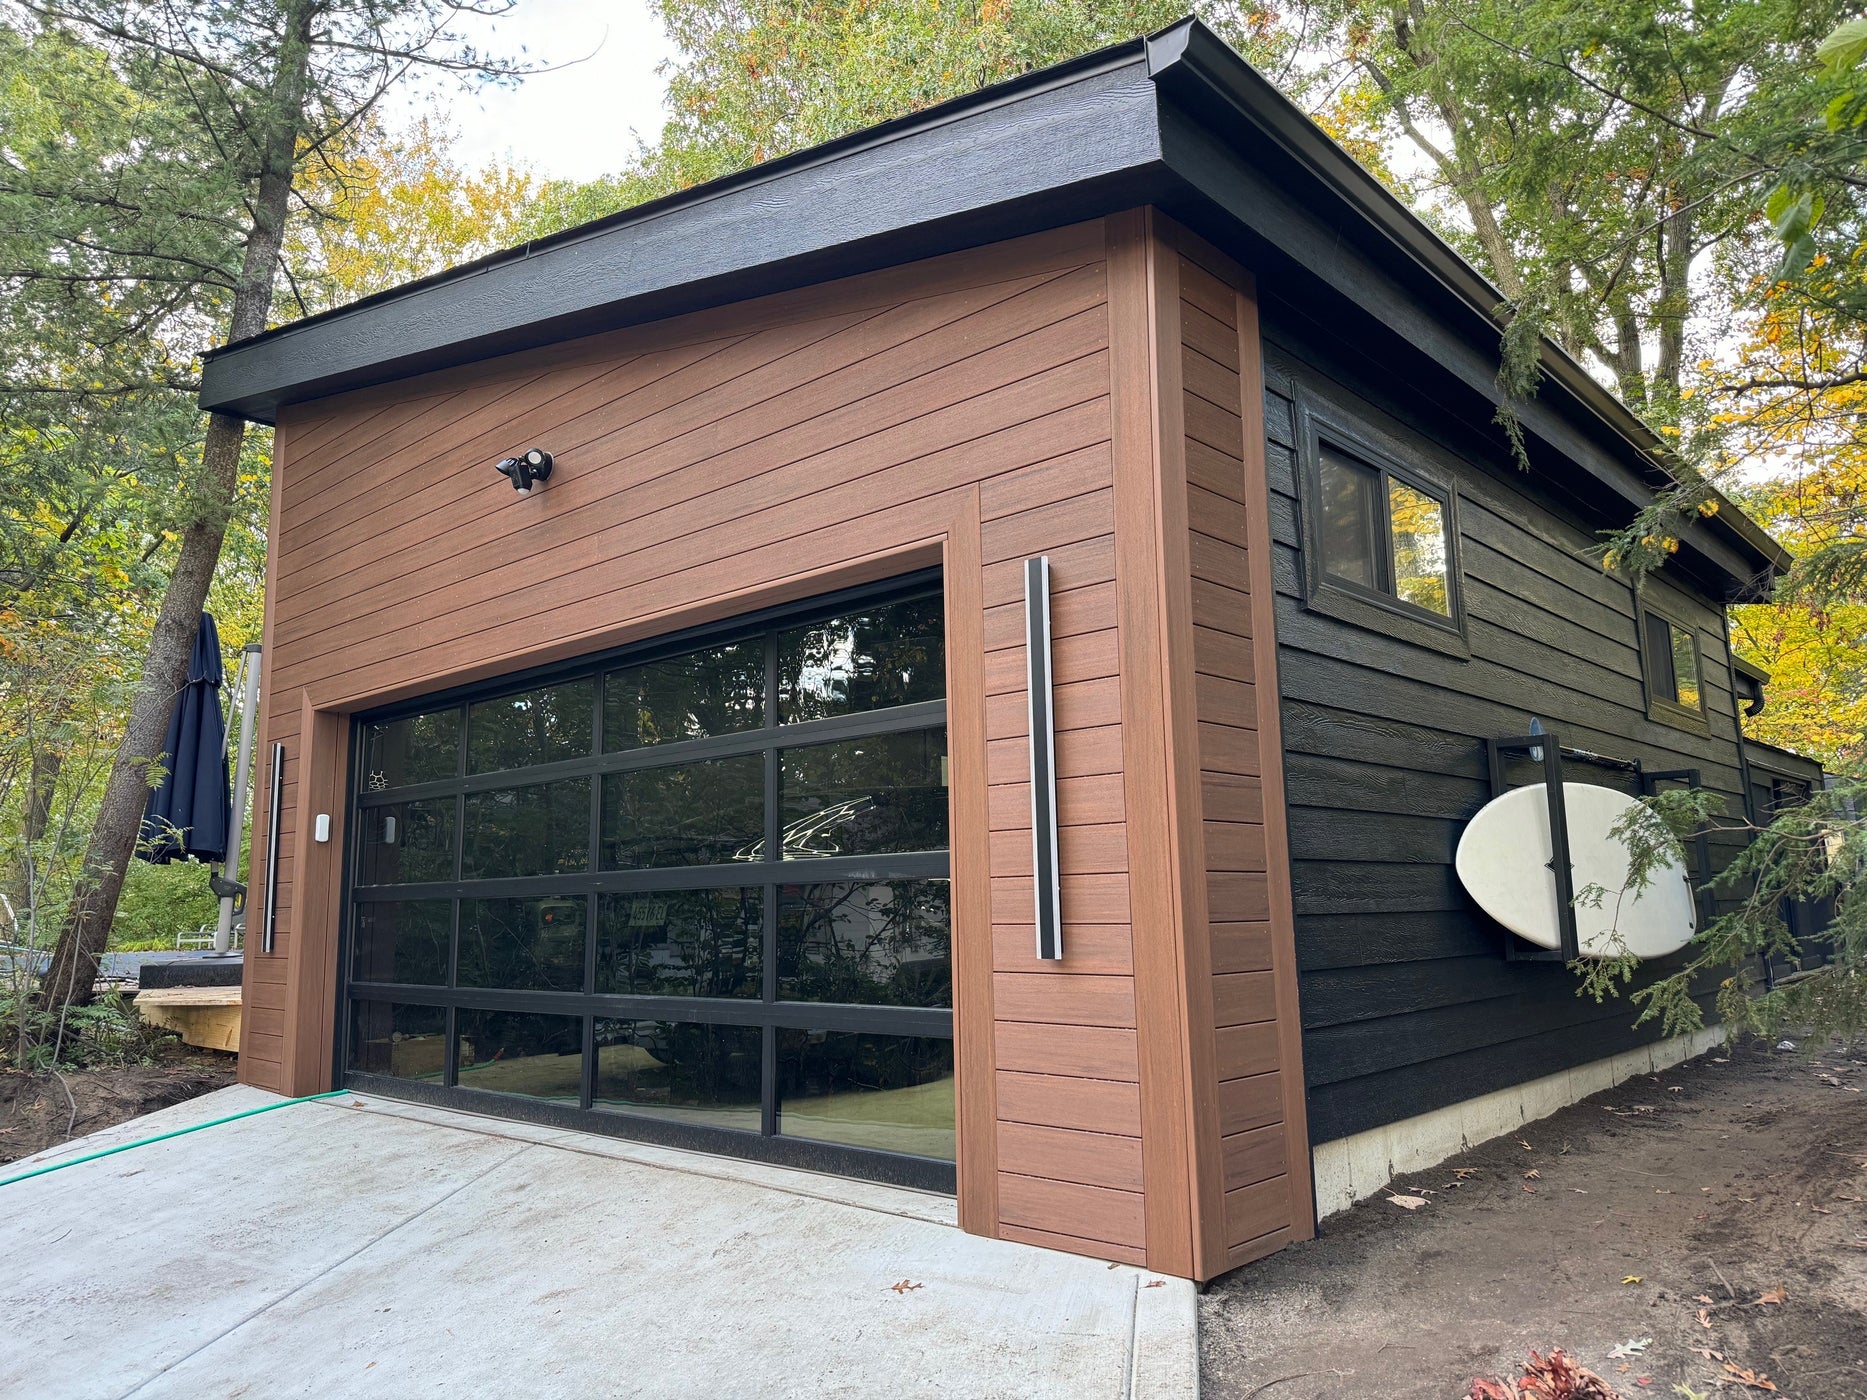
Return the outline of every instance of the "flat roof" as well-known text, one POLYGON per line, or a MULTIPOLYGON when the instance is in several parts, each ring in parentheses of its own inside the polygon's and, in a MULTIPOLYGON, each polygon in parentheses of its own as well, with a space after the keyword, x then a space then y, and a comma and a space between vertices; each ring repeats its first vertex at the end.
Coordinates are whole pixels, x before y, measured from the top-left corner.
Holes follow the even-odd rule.
MULTIPOLYGON (((1371 313, 1455 372, 1473 390, 1493 396, 1504 295, 1269 82, 1198 20, 1189 18, 1155 34, 1069 61, 253 336, 206 355, 200 406, 268 424, 289 404, 964 248, 1152 203, 1276 252, 1371 313), (1433 309, 1431 321, 1380 288, 1388 277, 1433 309), (1292 205, 1314 212, 1307 226, 1287 214, 1292 205), (1317 219, 1335 236, 1317 239, 1317 219)), ((1520 410, 1525 429, 1577 462, 1628 514, 1673 479, 1664 466, 1665 444, 1576 361, 1547 339, 1542 348, 1543 386, 1520 410), (1622 470, 1607 474, 1593 460, 1604 450, 1622 470)), ((1687 547, 1727 578, 1729 597, 1755 595, 1791 558, 1764 530, 1729 503, 1688 527, 1687 547)))

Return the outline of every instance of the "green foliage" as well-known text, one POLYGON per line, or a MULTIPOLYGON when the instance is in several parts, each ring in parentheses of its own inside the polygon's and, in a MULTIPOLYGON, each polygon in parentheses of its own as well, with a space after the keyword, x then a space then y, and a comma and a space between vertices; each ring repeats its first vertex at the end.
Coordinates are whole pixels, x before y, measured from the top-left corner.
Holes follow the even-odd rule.
POLYGON ((0 1026, 25 1028, 25 1038, 0 1041, 0 1067, 34 1071, 62 1068, 92 1069, 151 1063, 159 1047, 176 1041, 173 1032, 143 1024, 132 1004, 116 991, 99 997, 87 1005, 68 1008, 61 1012, 42 1009, 15 993, 0 991, 0 1026))
POLYGON ((218 915, 218 902, 208 889, 208 868, 192 861, 178 861, 162 866, 137 860, 130 866, 112 929, 111 948, 118 950, 134 948, 174 949, 176 934, 214 925, 218 915))
MULTIPOLYGON (((1856 896, 1867 861, 1867 825, 1858 814, 1867 797, 1867 782, 1855 780, 1822 790, 1776 814, 1766 826, 1747 830, 1754 838, 1706 888, 1731 904, 1697 934, 1686 964, 1631 992, 1640 1011, 1635 1024, 1656 1022, 1667 1036, 1700 1030, 1705 1020, 1695 996, 1708 976, 1718 978, 1716 1011, 1732 1039, 1747 1032, 1770 1038, 1788 1029, 1823 1039, 1836 1034, 1856 1034, 1867 1025, 1867 980, 1861 973, 1867 954, 1867 909, 1856 896), (1784 917, 1787 906, 1815 905, 1831 915, 1817 948, 1804 947, 1784 917), (1760 957, 1791 971, 1765 990, 1755 973, 1760 957)), ((1629 888, 1641 888, 1666 861, 1680 857, 1679 843, 1718 814, 1716 799, 1699 792, 1669 792, 1649 799, 1613 832, 1629 848, 1629 888)), ((1618 958, 1581 960, 1575 967, 1583 993, 1601 1000, 1629 982, 1640 961, 1626 954, 1618 958)), ((1587 895, 1599 908, 1601 892, 1592 888, 1587 895)))

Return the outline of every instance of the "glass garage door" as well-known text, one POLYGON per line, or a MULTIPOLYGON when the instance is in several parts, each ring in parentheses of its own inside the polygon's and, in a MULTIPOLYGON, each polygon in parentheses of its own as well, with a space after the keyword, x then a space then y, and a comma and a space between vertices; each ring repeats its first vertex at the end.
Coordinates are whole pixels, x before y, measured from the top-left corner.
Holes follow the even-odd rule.
POLYGON ((356 725, 342 1052, 347 1083, 407 1097, 951 1190, 954 1128, 944 631, 937 578, 637 649, 546 674, 362 717, 356 725))

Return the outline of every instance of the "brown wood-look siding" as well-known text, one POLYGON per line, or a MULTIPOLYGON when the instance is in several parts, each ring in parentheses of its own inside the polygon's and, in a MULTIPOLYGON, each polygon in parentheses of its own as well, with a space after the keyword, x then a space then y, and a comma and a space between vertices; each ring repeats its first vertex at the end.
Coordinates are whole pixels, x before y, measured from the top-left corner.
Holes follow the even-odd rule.
POLYGON ((1280 1084, 1302 1085, 1277 1028, 1295 1009, 1282 995, 1269 805, 1254 684, 1274 673, 1266 625, 1214 601, 1254 596, 1238 406, 1243 326, 1233 282, 1163 248, 1154 215, 1140 212, 297 406, 281 412, 275 444, 264 741, 286 744, 276 950, 249 952, 242 1077, 265 1088, 304 1094, 331 1083, 348 719, 353 712, 935 564, 944 568, 949 652, 960 1215, 965 1228, 1203 1277, 1223 1270, 1240 1240, 1222 1221, 1258 1224, 1277 1212, 1261 1165, 1295 1140, 1280 1084), (1061 963, 1035 959, 1021 566, 1038 552, 1051 558, 1064 951, 1061 963), (549 486, 518 498, 490 464, 532 444, 556 456, 549 486), (308 839, 319 811, 341 827, 329 846, 308 839))
POLYGON ((1258 431, 1246 411, 1262 399, 1253 281, 1235 264, 1193 236, 1163 221, 1162 234, 1181 373, 1161 390, 1179 392, 1191 601, 1193 704, 1196 717, 1207 993, 1195 1006, 1210 1017, 1219 1208, 1207 1217, 1212 1233, 1208 1275, 1242 1264, 1313 1233, 1312 1183, 1304 1109, 1279 735, 1275 697, 1276 657, 1270 600, 1268 494, 1258 431))

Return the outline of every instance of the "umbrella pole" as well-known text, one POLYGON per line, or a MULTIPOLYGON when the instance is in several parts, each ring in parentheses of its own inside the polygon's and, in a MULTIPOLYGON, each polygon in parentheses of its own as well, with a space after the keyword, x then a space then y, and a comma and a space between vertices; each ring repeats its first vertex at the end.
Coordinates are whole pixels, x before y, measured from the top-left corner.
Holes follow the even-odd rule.
MULTIPOLYGON (((222 871, 237 880, 240 868, 240 857, 246 823, 248 788, 255 734, 261 647, 254 642, 245 647, 241 660, 240 729, 232 801, 233 822, 229 837, 230 851, 222 871)), ((221 898, 214 944, 215 956, 226 956, 230 951, 235 898, 229 895, 221 898)))

